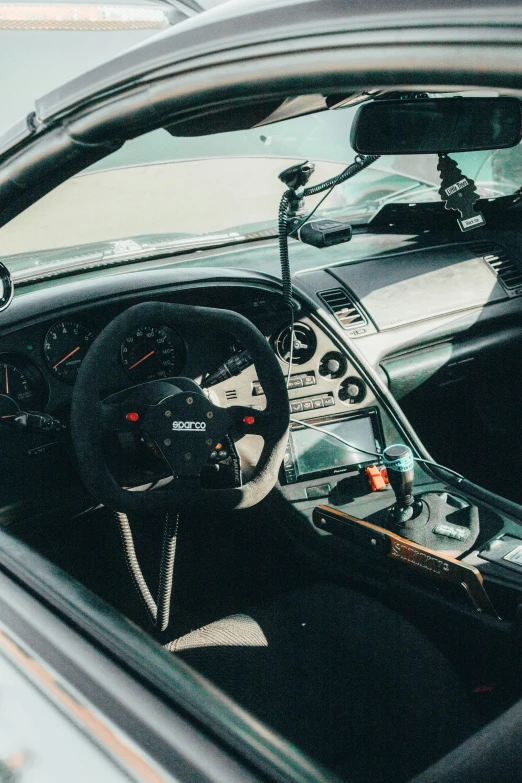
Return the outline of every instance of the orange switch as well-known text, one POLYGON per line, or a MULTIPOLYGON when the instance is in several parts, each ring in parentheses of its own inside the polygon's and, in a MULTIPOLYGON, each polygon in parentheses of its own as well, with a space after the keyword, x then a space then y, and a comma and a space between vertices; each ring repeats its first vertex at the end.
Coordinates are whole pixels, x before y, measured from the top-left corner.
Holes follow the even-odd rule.
POLYGON ((387 475, 383 476, 380 469, 376 466, 370 466, 366 468, 366 471, 372 492, 385 490, 388 482, 387 475))

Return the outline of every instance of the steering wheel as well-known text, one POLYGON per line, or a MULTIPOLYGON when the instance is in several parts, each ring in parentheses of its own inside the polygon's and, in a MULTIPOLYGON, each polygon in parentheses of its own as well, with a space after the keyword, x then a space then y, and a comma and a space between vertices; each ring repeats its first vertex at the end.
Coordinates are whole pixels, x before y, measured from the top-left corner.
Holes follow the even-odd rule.
POLYGON ((83 483, 97 501, 116 511, 141 514, 145 513, 185 511, 205 506, 227 510, 247 508, 261 501, 275 485, 286 446, 289 423, 289 406, 285 380, 279 363, 263 334, 243 316, 226 310, 156 302, 149 302, 130 307, 106 326, 93 343, 80 367, 72 397, 71 424, 72 439, 83 483), (102 401, 100 397, 109 386, 114 370, 114 346, 120 346, 128 334, 146 323, 156 323, 188 331, 197 329, 226 331, 239 341, 251 355, 267 401, 266 410, 260 411, 244 406, 220 407, 211 402, 197 383, 188 378, 173 378, 166 381, 149 381, 124 390, 102 401), (115 480, 105 460, 103 445, 104 435, 108 432, 137 432, 147 438, 169 466, 175 479, 165 488, 146 492, 127 490, 115 480), (216 445, 228 435, 237 439, 246 434, 260 435, 264 441, 262 452, 249 481, 241 487, 220 489, 201 488, 200 474, 216 445))

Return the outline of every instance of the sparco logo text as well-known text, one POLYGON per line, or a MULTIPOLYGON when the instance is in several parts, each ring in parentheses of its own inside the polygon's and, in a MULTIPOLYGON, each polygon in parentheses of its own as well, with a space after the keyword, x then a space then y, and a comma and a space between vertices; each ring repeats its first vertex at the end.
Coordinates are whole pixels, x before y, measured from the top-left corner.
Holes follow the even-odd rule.
POLYGON ((206 422, 184 421, 173 421, 172 424, 172 429, 177 431, 180 430, 191 430, 206 431, 206 422))

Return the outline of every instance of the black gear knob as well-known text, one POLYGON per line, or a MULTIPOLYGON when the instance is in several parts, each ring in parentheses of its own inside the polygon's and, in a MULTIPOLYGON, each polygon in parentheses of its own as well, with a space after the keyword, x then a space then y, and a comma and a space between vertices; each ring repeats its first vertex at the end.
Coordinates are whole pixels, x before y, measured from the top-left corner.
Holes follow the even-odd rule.
POLYGON ((395 444, 386 448, 383 453, 383 460, 387 471, 389 482, 396 496, 396 509, 401 510, 406 509, 414 505, 413 491, 414 479, 414 467, 413 454, 410 448, 403 444, 395 444))

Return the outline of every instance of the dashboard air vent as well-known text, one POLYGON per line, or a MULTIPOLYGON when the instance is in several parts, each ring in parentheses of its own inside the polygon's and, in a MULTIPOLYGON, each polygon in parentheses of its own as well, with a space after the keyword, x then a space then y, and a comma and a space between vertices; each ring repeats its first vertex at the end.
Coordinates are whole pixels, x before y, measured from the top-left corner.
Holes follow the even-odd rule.
POLYGON ((230 390, 226 390, 225 393, 225 399, 228 401, 232 401, 237 399, 237 391, 234 389, 230 390))
POLYGON ((349 295, 345 289, 337 288, 320 292, 318 295, 335 316, 343 328, 347 330, 366 325, 368 322, 357 303, 349 295))
POLYGON ((503 249, 497 246, 487 245, 477 245, 472 248, 484 259, 497 275, 504 286, 508 289, 513 289, 522 286, 522 269, 518 262, 503 249))

